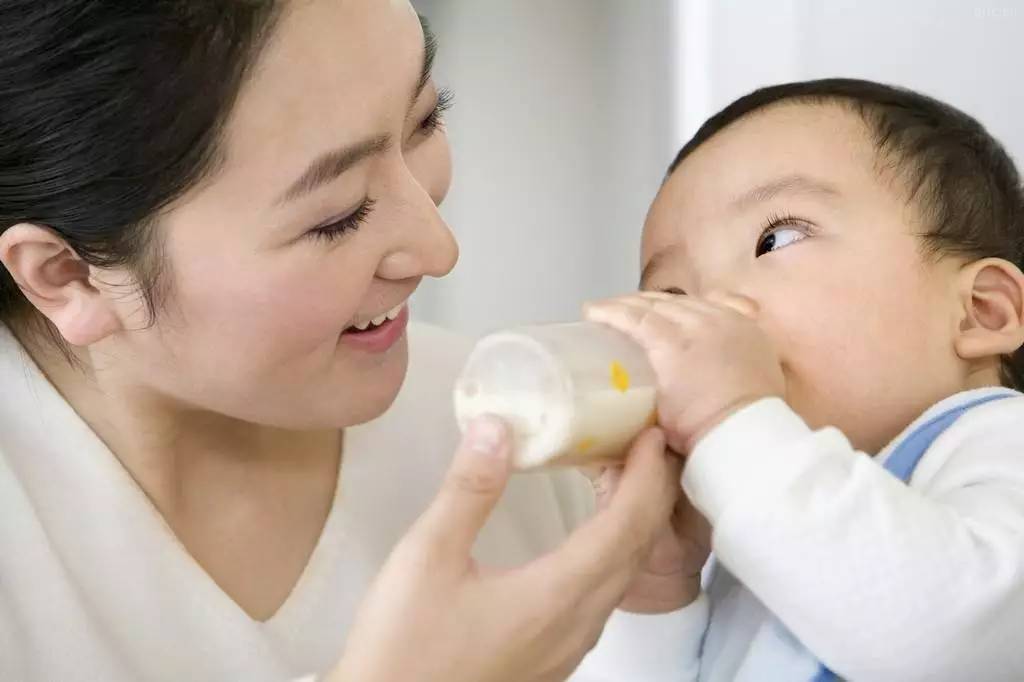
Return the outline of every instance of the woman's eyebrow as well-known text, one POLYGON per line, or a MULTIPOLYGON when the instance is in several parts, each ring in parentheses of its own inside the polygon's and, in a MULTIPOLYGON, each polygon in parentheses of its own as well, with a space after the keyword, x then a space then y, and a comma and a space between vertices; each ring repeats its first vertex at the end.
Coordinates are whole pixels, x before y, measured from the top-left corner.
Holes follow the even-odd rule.
MULTIPOLYGON (((390 135, 381 135, 348 147, 327 152, 313 161, 299 177, 276 201, 275 205, 287 203, 313 191, 323 185, 330 182, 367 157, 382 153, 390 148, 392 141, 390 135)), ((437 40, 423 15, 419 15, 424 37, 424 48, 420 74, 412 94, 410 109, 412 108, 430 79, 437 50, 437 40)))
POLYGON ((347 147, 327 152, 315 159, 291 186, 274 203, 278 205, 292 201, 335 179, 365 158, 387 151, 392 143, 389 135, 382 135, 347 147))

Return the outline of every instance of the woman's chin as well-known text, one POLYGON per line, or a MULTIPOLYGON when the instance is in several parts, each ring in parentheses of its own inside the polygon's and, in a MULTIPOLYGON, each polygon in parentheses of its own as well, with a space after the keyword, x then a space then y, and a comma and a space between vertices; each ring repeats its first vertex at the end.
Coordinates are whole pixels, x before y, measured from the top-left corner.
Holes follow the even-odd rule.
POLYGON ((336 388, 340 397, 335 426, 341 428, 353 426, 374 420, 389 409, 399 394, 405 379, 408 367, 408 341, 403 336, 387 353, 374 357, 365 357, 346 362, 345 371, 341 373, 345 384, 336 388))
POLYGON ((251 401, 218 411, 248 422, 297 431, 310 431, 348 428, 372 421, 385 413, 398 397, 405 379, 408 366, 408 347, 406 339, 402 338, 384 353, 339 353, 333 367, 318 373, 304 372, 302 381, 291 377, 287 390, 268 392, 277 396, 270 404, 255 404, 251 401))

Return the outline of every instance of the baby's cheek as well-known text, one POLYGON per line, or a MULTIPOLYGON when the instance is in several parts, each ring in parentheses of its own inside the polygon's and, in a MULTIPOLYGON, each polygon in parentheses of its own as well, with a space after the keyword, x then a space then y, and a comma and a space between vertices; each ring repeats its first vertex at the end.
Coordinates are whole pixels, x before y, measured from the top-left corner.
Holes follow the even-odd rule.
POLYGON ((763 308, 763 323, 779 354, 787 384, 787 396, 791 405, 814 426, 822 426, 831 422, 836 412, 846 409, 847 400, 863 392, 861 384, 869 382, 874 368, 864 341, 865 334, 878 335, 870 319, 863 324, 857 321, 860 301, 831 297, 827 291, 804 292, 799 299, 790 298, 786 304, 763 308))

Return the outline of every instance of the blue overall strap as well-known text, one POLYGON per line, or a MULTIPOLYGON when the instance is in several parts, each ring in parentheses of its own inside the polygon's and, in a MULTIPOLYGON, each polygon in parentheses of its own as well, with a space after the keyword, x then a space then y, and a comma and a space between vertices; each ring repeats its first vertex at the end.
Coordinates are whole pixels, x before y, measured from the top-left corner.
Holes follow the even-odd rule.
MULTIPOLYGON (((914 429, 895 449, 883 464, 884 468, 905 483, 908 483, 918 463, 937 438, 962 415, 973 407, 996 400, 1014 396, 1008 392, 985 396, 950 409, 937 415, 914 429)), ((834 682, 841 679, 823 665, 812 682, 834 682)))

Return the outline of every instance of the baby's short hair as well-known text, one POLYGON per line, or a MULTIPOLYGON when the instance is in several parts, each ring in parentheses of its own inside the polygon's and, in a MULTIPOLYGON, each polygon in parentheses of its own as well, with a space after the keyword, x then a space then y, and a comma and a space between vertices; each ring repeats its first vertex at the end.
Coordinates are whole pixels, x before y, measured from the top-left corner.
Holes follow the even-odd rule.
MULTIPOLYGON (((1001 144, 974 118, 943 102, 908 89, 865 80, 834 78, 781 84, 762 88, 738 99, 707 120, 679 152, 669 169, 670 176, 687 156, 722 129, 756 111, 781 103, 810 104, 837 104, 848 108, 862 118, 876 147, 878 173, 896 180, 916 209, 923 225, 922 242, 927 254, 936 257, 952 254, 973 258, 995 257, 1005 259, 1024 269, 1024 190, 1015 164, 1001 144)), ((1003 358, 1001 376, 1003 384, 1024 391, 1024 349, 1003 358)))

